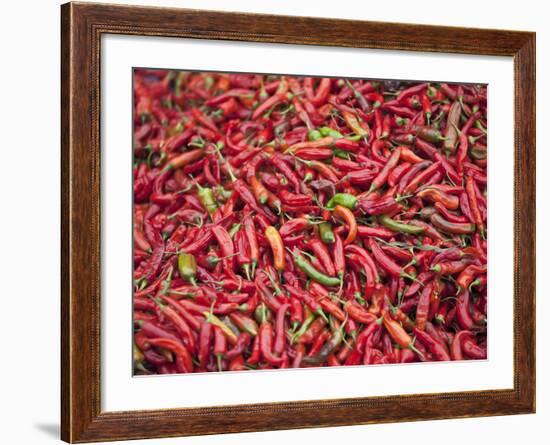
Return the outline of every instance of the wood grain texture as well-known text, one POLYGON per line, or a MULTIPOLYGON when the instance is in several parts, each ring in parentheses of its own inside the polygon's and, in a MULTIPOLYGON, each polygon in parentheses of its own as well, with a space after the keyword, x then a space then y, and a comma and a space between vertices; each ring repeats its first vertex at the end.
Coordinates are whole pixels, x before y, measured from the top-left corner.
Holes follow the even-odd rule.
POLYGON ((82 442, 285 429, 463 417, 532 413, 535 409, 535 34, 523 32, 263 15, 177 9, 70 3, 62 6, 61 84, 62 134, 61 184, 62 220, 61 267, 61 325, 62 333, 61 436, 66 442, 82 442), (514 57, 515 75, 515 158, 514 389, 507 390, 312 401, 189 409, 119 412, 100 412, 100 147, 99 143, 100 83, 100 38, 103 33, 215 39, 260 42, 507 56, 514 57))

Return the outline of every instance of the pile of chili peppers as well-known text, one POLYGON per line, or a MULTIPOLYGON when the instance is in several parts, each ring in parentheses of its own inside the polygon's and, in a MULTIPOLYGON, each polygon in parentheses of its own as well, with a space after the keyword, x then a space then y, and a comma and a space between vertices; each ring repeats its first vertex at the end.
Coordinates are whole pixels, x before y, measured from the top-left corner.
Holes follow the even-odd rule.
POLYGON ((487 88, 480 85, 214 73, 140 69, 134 71, 134 369, 136 374, 158 374, 479 359, 486 359, 487 263, 487 88))

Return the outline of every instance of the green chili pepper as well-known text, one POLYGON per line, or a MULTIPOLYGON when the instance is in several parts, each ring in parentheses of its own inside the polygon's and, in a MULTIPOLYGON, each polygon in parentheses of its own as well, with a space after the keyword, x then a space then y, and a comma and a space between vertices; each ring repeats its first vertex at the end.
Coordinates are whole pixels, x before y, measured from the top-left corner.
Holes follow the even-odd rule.
POLYGON ((210 188, 201 187, 197 184, 199 188, 197 195, 201 203, 205 208, 210 215, 211 215, 216 211, 218 207, 214 194, 213 190, 210 188))
POLYGON ((348 208, 352 210, 356 207, 358 201, 356 196, 350 194, 344 193, 337 193, 328 201, 327 206, 329 209, 333 209, 336 205, 340 205, 348 208))
POLYGON ((476 228, 476 224, 464 223, 456 223, 448 221, 439 214, 435 213, 430 217, 430 221, 432 225, 439 229, 449 233, 463 234, 464 235, 469 234, 475 232, 476 228))
POLYGON ((236 233, 237 232, 238 232, 242 225, 243 224, 237 223, 232 225, 228 232, 231 238, 233 238, 236 233))
POLYGON ((308 140, 310 141, 314 141, 322 138, 322 135, 320 131, 318 130, 310 130, 308 134, 308 140))
MULTIPOLYGON (((232 331, 234 335, 238 337, 240 335, 240 331, 236 324, 234 324, 231 318, 230 319, 227 315, 222 317, 221 316, 221 321, 232 331)), ((248 309, 244 307, 247 304, 243 305, 242 304, 243 308, 242 310, 246 311, 248 309)))
POLYGON ((140 372, 144 374, 151 374, 151 372, 144 366, 143 362, 145 358, 142 352, 137 346, 134 342, 133 349, 133 356, 134 370, 140 372))
POLYGON ((447 126, 445 132, 445 139, 444 144, 445 152, 454 154, 457 151, 455 146, 458 139, 458 133, 456 130, 456 126, 458 125, 462 111, 461 105, 459 101, 455 101, 451 106, 448 113, 447 120, 447 126))
POLYGON ((326 275, 320 272, 311 265, 306 259, 299 255, 293 252, 294 261, 297 267, 303 272, 310 278, 315 281, 321 284, 328 286, 339 286, 341 282, 339 278, 326 275))
POLYGON ((330 136, 336 138, 343 138, 344 136, 339 132, 338 131, 326 126, 319 128, 319 130, 320 134, 324 137, 330 136))
POLYGON ((312 356, 307 356, 303 358, 302 363, 309 365, 318 365, 323 363, 327 360, 329 356, 342 342, 344 338, 343 328, 344 324, 342 324, 342 327, 336 330, 329 341, 324 344, 316 355, 312 356))
POLYGON ((309 313, 303 322, 300 328, 293 334, 292 339, 292 343, 295 343, 296 339, 300 338, 308 329, 313 321, 314 321, 316 317, 313 313, 309 313))
POLYGON ((322 222, 319 226, 319 231, 321 240, 326 244, 330 244, 335 242, 335 239, 334 234, 332 229, 332 225, 328 222, 322 222))
POLYGON ((425 140, 433 143, 437 143, 445 140, 445 138, 438 129, 436 129, 429 127, 418 127, 416 131, 416 135, 421 138, 425 140))
POLYGON ((196 261, 194 255, 187 253, 180 253, 178 257, 178 269, 181 277, 192 283, 196 288, 196 284, 195 277, 197 268, 196 261))
POLYGON ((487 134, 487 130, 478 119, 475 123, 475 127, 481 131, 483 132, 481 133, 487 134))
POLYGON ((381 224, 391 230, 398 232, 416 235, 422 234, 424 232, 424 228, 419 226, 408 224, 403 223, 392 219, 387 215, 381 215, 378 219, 381 224))
POLYGON ((226 325, 226 324, 213 314, 207 311, 203 312, 207 322, 221 329, 228 340, 234 345, 237 341, 237 336, 233 330, 226 325))
POLYGON ((483 160, 487 158, 487 148, 479 145, 475 145, 470 149, 469 153, 471 157, 477 160, 483 160))
POLYGON ((254 316, 257 322, 261 324, 262 322, 271 320, 271 312, 269 311, 264 303, 260 303, 256 308, 254 312, 254 316))
POLYGON ((212 189, 214 193, 218 195, 218 198, 221 198, 222 200, 226 200, 230 198, 231 197, 233 192, 231 190, 227 190, 222 186, 218 186, 212 189))
POLYGON ((144 356, 142 352, 134 342, 133 349, 133 356, 134 364, 137 362, 141 362, 144 360, 144 356))
POLYGON ((346 151, 341 149, 335 148, 333 150, 334 157, 335 156, 339 158, 349 160, 350 158, 349 152, 346 151))

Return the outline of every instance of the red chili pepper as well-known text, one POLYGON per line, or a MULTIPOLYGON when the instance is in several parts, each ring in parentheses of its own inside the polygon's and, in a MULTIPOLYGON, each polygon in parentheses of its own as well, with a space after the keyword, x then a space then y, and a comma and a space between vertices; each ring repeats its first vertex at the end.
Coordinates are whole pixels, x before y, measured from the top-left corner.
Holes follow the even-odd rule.
POLYGON ((487 351, 476 344, 470 339, 466 339, 462 344, 462 349, 465 355, 473 359, 487 359, 487 351))
POLYGON ((355 239, 357 235, 357 225, 355 217, 352 211, 346 207, 337 204, 333 211, 334 215, 341 217, 346 223, 348 227, 348 235, 344 241, 344 245, 351 244, 355 239))
POLYGON ((285 268, 285 254, 283 241, 280 234, 275 227, 271 226, 265 230, 265 235, 267 239, 270 244, 272 250, 274 261, 274 266, 277 271, 283 271, 285 268))
POLYGON ((368 241, 369 248, 370 248, 376 260, 382 269, 388 273, 393 276, 399 276, 403 273, 402 268, 384 253, 384 252, 378 245, 374 239, 370 238, 368 241))
POLYGON ((441 361, 450 361, 451 359, 446 347, 437 341, 427 333, 420 329, 415 327, 413 328, 413 332, 417 339, 426 347, 436 360, 441 361))
POLYGON ((465 330, 456 333, 453 339, 451 346, 451 354, 452 360, 464 360, 462 349, 462 345, 465 340, 471 338, 473 334, 469 331, 465 330))
POLYGON ((428 315, 430 307, 431 296, 434 291, 434 285, 433 281, 425 285, 420 295, 420 299, 418 300, 416 314, 416 328, 422 332, 425 328, 428 320, 428 315))
POLYGON ((456 196, 448 194, 441 190, 435 188, 429 187, 425 187, 415 195, 421 198, 427 199, 442 205, 448 209, 454 210, 459 207, 459 200, 456 196))
POLYGON ((345 262, 344 246, 343 242, 341 238, 338 234, 334 234, 335 240, 333 247, 333 259, 334 269, 338 277, 342 280, 346 269, 345 262))
POLYGON ((294 331, 303 321, 303 308, 302 304, 298 298, 291 296, 290 299, 290 319, 292 327, 294 331))
POLYGON ((213 352, 216 358, 218 366, 218 370, 221 371, 223 370, 222 360, 225 355, 227 351, 227 341, 225 336, 222 330, 218 327, 214 325, 214 343, 213 352))
POLYGON ((404 191, 407 194, 413 193, 417 188, 431 176, 441 168, 441 163, 435 161, 431 166, 427 168, 417 175, 405 186, 404 191))
POLYGON ((457 279, 457 283, 461 289, 468 289, 473 280, 476 275, 487 272, 487 265, 479 266, 475 264, 468 266, 462 271, 457 279))
POLYGON ((322 317, 317 317, 311 324, 307 330, 298 339, 299 342, 305 344, 311 344, 323 329, 326 323, 322 317))
POLYGON ((148 343, 155 346, 168 349, 172 351, 176 356, 176 365, 178 372, 187 373, 193 372, 193 365, 192 358, 187 348, 180 343, 174 340, 167 338, 148 338, 148 343))
POLYGON ((369 191, 373 191, 378 189, 382 187, 386 182, 389 175, 392 169, 396 166, 398 162, 400 157, 401 151, 400 147, 396 147, 393 152, 391 156, 386 163, 383 168, 373 181, 369 190, 369 191))
POLYGON ((336 275, 335 266, 333 262, 330 254, 327 247, 319 238, 313 238, 308 241, 308 246, 319 261, 328 275, 332 276, 336 275))
POLYGON ((274 351, 272 350, 273 342, 273 328, 270 322, 269 323, 265 317, 261 324, 259 332, 261 354, 270 364, 276 366, 280 366, 283 361, 283 357, 278 357, 274 355, 274 351))
POLYGON ((474 221, 477 227, 477 231, 483 232, 484 228, 483 220, 481 214, 477 198, 475 191, 475 186, 474 181, 472 177, 468 177, 466 180, 465 190, 468 197, 468 201, 471 213, 474 221))
POLYGON ((285 339, 286 341, 285 332, 285 320, 286 314, 291 305, 283 303, 277 312, 276 325, 276 333, 274 345, 273 349, 275 353, 281 355, 285 347, 285 339))
POLYGON ((394 341, 400 346, 404 349, 410 349, 417 353, 419 356, 423 356, 418 350, 418 353, 413 343, 412 339, 406 332, 399 323, 391 319, 391 318, 387 312, 383 314, 383 323, 387 331, 394 341))
POLYGON ((351 301, 347 301, 344 306, 345 310, 350 318, 360 323, 366 324, 370 324, 377 320, 377 316, 376 315, 366 310, 362 307, 355 303, 351 301))
POLYGON ((275 94, 266 100, 259 106, 255 109, 252 115, 253 121, 266 112, 272 107, 276 105, 285 99, 288 91, 288 83, 284 77, 283 77, 280 82, 275 94))
POLYGON ((468 290, 462 290, 458 296, 458 299, 456 305, 456 318, 459 325, 462 329, 472 330, 470 329, 474 326, 474 322, 470 313, 470 294, 468 290))
POLYGON ((260 361, 261 355, 261 350, 260 337, 259 335, 254 338, 251 354, 245 362, 249 365, 254 365, 260 361))

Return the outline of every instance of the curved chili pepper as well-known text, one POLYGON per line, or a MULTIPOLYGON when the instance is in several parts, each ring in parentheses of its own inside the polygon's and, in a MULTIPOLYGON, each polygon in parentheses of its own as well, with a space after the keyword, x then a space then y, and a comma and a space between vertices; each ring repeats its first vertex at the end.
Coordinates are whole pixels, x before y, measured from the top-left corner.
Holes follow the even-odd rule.
POLYGON ((381 224, 392 231, 416 235, 422 234, 426 229, 417 225, 406 224, 392 219, 387 215, 381 215, 378 219, 381 224))
POLYGON ((466 183, 465 188, 468 199, 470 210, 478 231, 483 232, 484 228, 483 219, 481 215, 477 198, 475 191, 474 179, 471 177, 466 178, 466 183))
POLYGON ((328 275, 332 276, 336 275, 335 265, 325 244, 318 239, 314 238, 308 241, 308 247, 310 247, 314 254, 321 264, 328 275))
POLYGON ((192 358, 187 348, 180 343, 174 340, 167 338, 151 338, 147 340, 149 344, 159 347, 165 348, 171 350, 176 356, 176 365, 179 372, 188 373, 193 372, 193 365, 192 358))
POLYGON ((344 245, 351 244, 355 239, 357 235, 357 225, 355 217, 352 211, 348 208, 340 205, 336 205, 333 211, 333 215, 334 214, 341 217, 345 221, 348 226, 348 235, 344 241, 344 245))
POLYGON ((444 219, 440 214, 434 213, 430 218, 430 222, 436 227, 446 232, 460 234, 470 234, 474 232, 476 227, 474 224, 462 223, 451 222, 444 219))
POLYGON ((487 358, 487 351, 476 344, 470 339, 466 339, 462 344, 462 349, 465 355, 473 359, 480 359, 482 360, 487 358))
POLYGON ((296 266, 306 275, 313 280, 325 285, 330 286, 338 286, 341 282, 339 278, 329 276, 324 274, 320 272, 311 265, 304 257, 300 255, 295 252, 292 252, 293 259, 296 266))
POLYGON ((276 366, 280 366, 283 361, 283 357, 279 357, 275 356, 272 349, 273 341, 273 328, 271 324, 267 320, 264 315, 264 319, 261 323, 258 336, 260 340, 260 348, 262 356, 271 364, 276 366))
POLYGON ((302 363, 309 365, 318 365, 323 363, 327 361, 329 356, 331 355, 342 342, 344 338, 344 333, 342 327, 334 332, 329 341, 324 344, 314 356, 308 356, 303 358, 302 363))
POLYGON ((465 340, 472 337, 472 332, 465 330, 456 333, 452 341, 451 346, 451 356, 452 360, 464 360, 462 349, 462 345, 465 340))
POLYGON ((194 162, 198 160, 203 157, 205 153, 204 149, 197 149, 182 153, 176 156, 169 161, 164 168, 164 170, 181 168, 194 162))
POLYGON ((377 320, 377 316, 370 312, 369 312, 362 307, 356 304, 351 301, 347 301, 344 306, 344 308, 349 317, 358 322, 363 323, 369 325, 377 320))
POLYGON ((389 334, 396 343, 404 349, 410 349, 415 352, 420 356, 423 354, 415 348, 412 338, 408 335, 401 325, 390 317, 389 313, 383 313, 383 323, 389 334))
POLYGON ((468 290, 462 290, 458 297, 456 308, 456 318, 459 325, 462 329, 471 330, 474 322, 470 313, 469 303, 470 301, 470 294, 468 290))
POLYGON ((441 361, 450 361, 451 359, 450 355, 446 348, 432 337, 426 332, 416 327, 412 329, 419 342, 420 342, 425 346, 436 360, 441 361))
POLYGON ((447 152, 454 153, 456 149, 456 142, 458 137, 457 128, 459 121, 462 109, 462 107, 459 101, 454 101, 448 113, 445 132, 444 135, 445 136, 444 147, 447 152))
POLYGON ((470 285, 473 281, 476 275, 482 273, 487 273, 487 265, 479 266, 474 264, 468 266, 462 271, 457 279, 457 283, 461 289, 469 289, 470 285))
POLYGON ((427 187, 418 192, 417 192, 416 196, 436 202, 441 204, 447 208, 453 210, 459 208, 459 201, 458 197, 446 193, 440 190, 429 187, 427 187))
POLYGON ((252 119, 256 119, 264 113, 268 111, 269 109, 285 99, 288 91, 288 83, 285 78, 282 78, 275 94, 266 100, 259 106, 255 109, 252 115, 252 119))
POLYGON ((437 161, 417 175, 404 187, 404 191, 406 194, 410 194, 414 192, 421 184, 427 181, 432 175, 440 170, 442 164, 438 161, 437 161))

